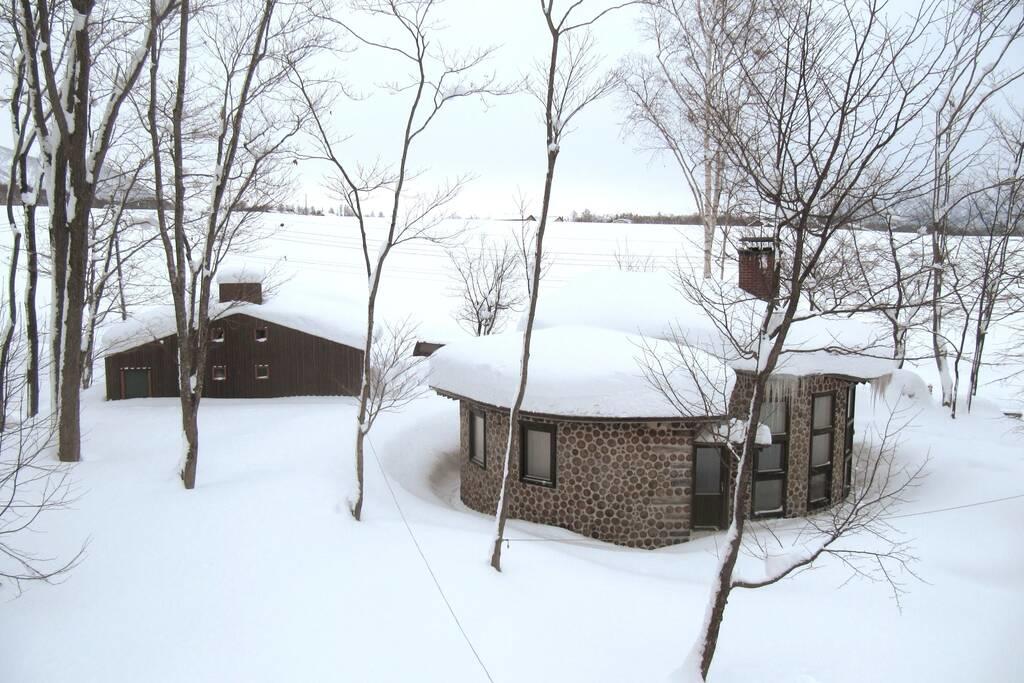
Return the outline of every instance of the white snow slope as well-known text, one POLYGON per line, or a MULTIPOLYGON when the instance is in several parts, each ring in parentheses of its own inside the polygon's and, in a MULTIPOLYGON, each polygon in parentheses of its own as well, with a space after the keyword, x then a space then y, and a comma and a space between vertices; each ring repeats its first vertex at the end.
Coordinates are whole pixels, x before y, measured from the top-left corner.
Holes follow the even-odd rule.
MULTIPOLYGON (((22 595, 0 592, 0 680, 5 683, 234 681, 661 682, 683 662, 702 620, 721 535, 708 533, 677 547, 651 552, 608 546, 550 527, 511 521, 501 575, 486 565, 494 520, 466 509, 458 502, 457 403, 433 396, 380 419, 370 436, 365 521, 356 524, 340 502, 351 486, 354 402, 350 399, 205 400, 202 409, 198 489, 186 493, 177 477, 180 419, 174 398, 104 402, 101 379, 85 395, 83 461, 71 467, 78 497, 70 509, 45 516, 16 544, 46 556, 66 557, 88 540, 84 562, 58 586, 32 585, 22 595)), ((835 561, 766 589, 736 592, 731 598, 711 678, 722 683, 1010 682, 1020 680, 1024 665, 1024 544, 1020 543, 1024 506, 1024 423, 1004 418, 979 399, 974 412, 952 422, 929 399, 920 381, 898 458, 909 466, 928 458, 927 473, 892 523, 912 544, 921 581, 900 575, 906 591, 899 610, 884 586, 854 579, 835 561)), ((289 226, 256 258, 287 261, 301 270, 294 280, 356 292, 366 285, 351 233, 340 229, 337 219, 273 218, 289 226)), ((553 290, 584 267, 611 267, 613 250, 627 229, 632 250, 665 255, 680 247, 680 234, 663 227, 555 224, 549 243, 557 257, 545 285, 553 290)), ((448 329, 445 258, 441 249, 417 247, 396 257, 384 288, 385 304, 391 313, 414 312, 434 330, 448 329)), ((890 415, 886 405, 861 390, 857 410, 858 443, 890 415)), ((799 521, 777 521, 771 527, 782 539, 793 539, 799 521)), ((904 379, 890 386, 889 398, 910 384, 904 379)), ((760 563, 744 562, 741 571, 761 572, 760 563)), ((485 227, 495 233, 512 229, 503 224, 485 227)))

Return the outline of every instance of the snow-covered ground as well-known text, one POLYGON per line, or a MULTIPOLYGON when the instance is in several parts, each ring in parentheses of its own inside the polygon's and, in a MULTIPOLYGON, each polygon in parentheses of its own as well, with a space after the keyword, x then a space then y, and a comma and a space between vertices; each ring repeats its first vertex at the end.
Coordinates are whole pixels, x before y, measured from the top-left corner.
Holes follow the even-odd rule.
MULTIPOLYGON (((86 559, 63 583, 0 596, 0 681, 434 681, 663 681, 684 659, 701 621, 720 536, 712 533, 674 548, 645 552, 602 544, 550 527, 512 521, 502 575, 487 566, 492 519, 464 508, 458 501, 456 403, 437 397, 425 397, 400 414, 381 417, 371 436, 364 523, 353 522, 342 501, 351 484, 354 402, 350 399, 206 400, 201 411, 202 447, 197 490, 185 493, 176 474, 179 450, 177 402, 164 398, 105 403, 100 382, 85 394, 83 462, 73 467, 78 497, 72 509, 47 516, 21 545, 65 557, 88 539, 86 559)), ((907 591, 899 611, 884 585, 848 580, 849 572, 833 561, 769 588, 733 594, 711 680, 731 682, 1015 681, 1024 669, 1024 548, 1019 541, 1024 514, 1024 423, 1002 417, 982 400, 974 413, 952 422, 926 398, 918 397, 899 457, 909 465, 928 457, 927 475, 892 524, 912 540, 920 581, 902 576, 907 591)), ((266 246, 266 260, 284 259, 295 268, 294 286, 363 287, 353 236, 334 219, 285 219, 298 225, 266 246), (298 231, 320 236, 299 244, 298 231)), ((553 236, 552 286, 582 267, 612 267, 611 254, 629 229, 629 248, 671 259, 682 242, 671 227, 559 225, 553 236)), ((449 329, 443 255, 425 250, 396 260, 386 295, 389 312, 412 311, 440 332, 449 329)), ((888 413, 885 403, 863 390, 858 393, 857 430, 863 436, 888 413)), ((780 520, 773 527, 784 539, 799 523, 780 520)))

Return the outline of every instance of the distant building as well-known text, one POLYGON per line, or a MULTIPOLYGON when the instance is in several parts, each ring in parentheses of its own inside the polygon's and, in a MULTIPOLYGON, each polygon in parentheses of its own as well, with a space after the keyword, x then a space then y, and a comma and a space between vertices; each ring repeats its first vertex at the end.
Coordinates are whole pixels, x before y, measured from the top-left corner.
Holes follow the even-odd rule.
MULTIPOLYGON (((310 395, 357 395, 361 382, 366 311, 348 302, 306 297, 290 300, 276 296, 264 302, 261 282, 228 276, 219 279, 219 301, 214 307, 203 396, 218 398, 261 398, 310 395)), ((110 329, 104 336, 106 380, 107 400, 178 396, 177 337, 172 309, 155 309, 110 329)))

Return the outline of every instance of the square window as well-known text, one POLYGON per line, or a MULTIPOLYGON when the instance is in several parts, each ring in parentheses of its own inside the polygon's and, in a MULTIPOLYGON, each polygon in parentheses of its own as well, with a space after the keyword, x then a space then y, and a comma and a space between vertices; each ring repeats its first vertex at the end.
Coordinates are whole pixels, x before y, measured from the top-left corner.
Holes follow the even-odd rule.
POLYGON ((269 379, 270 372, 269 368, 269 364, 256 364, 255 368, 256 378, 258 380, 264 380, 269 379))
POLYGON ((809 499, 811 503, 819 502, 828 499, 828 477, 826 473, 818 473, 811 475, 809 481, 809 499))
POLYGON ((833 422, 833 410, 832 403, 833 399, 832 394, 822 394, 814 397, 813 402, 813 412, 812 429, 826 429, 832 426, 833 422))
POLYGON ((227 376, 226 367, 225 365, 212 365, 212 379, 215 381, 225 381, 227 376))
POLYGON ((783 479, 777 479, 758 480, 755 485, 754 490, 753 511, 756 513, 768 513, 781 512, 783 507, 783 479))
POLYGON ((811 465, 816 467, 827 464, 831 458, 832 435, 828 432, 820 434, 816 434, 812 436, 811 458, 811 465))
POLYGON ((555 427, 551 425, 527 425, 523 424, 521 433, 522 455, 522 480, 529 482, 551 486, 555 486, 555 427))
POLYGON ((263 326, 255 327, 254 333, 254 337, 256 342, 266 342, 268 337, 268 332, 267 327, 263 326))
POLYGON ((757 457, 757 472, 774 472, 783 470, 783 445, 779 443, 775 443, 768 446, 762 447, 757 457))
POLYGON ((486 455, 485 451, 486 437, 486 420, 484 414, 474 411, 470 411, 470 461, 482 467, 485 467, 486 455))
POLYGON ((225 336, 224 327, 212 327, 210 331, 210 342, 220 343, 225 341, 225 336))

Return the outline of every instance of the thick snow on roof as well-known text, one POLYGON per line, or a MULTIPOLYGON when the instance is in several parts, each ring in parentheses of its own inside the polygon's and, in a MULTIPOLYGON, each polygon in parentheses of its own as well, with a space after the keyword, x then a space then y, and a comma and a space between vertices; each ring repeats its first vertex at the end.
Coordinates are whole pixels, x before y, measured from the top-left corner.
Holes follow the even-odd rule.
MULTIPOLYGON (((215 319, 237 314, 243 314, 357 348, 363 348, 365 341, 366 309, 360 303, 346 298, 285 291, 266 298, 263 304, 240 302, 211 304, 211 317, 215 319)), ((102 336, 104 354, 122 351, 175 334, 176 330, 173 307, 165 305, 147 308, 123 322, 116 323, 105 329, 102 336)))
MULTIPOLYGON (((678 404, 671 402, 644 377, 645 346, 658 354, 674 352, 667 341, 651 340, 606 329, 578 326, 561 326, 535 331, 532 338, 528 386, 522 408, 525 412, 595 418, 672 418, 681 416, 677 404, 693 405, 690 416, 723 415, 736 377, 731 369, 717 359, 695 350, 695 358, 713 386, 701 387, 689 372, 678 370, 671 373, 671 387, 678 397, 678 404), (710 405, 705 406, 701 393, 701 388, 708 389, 710 405)), ((511 332, 462 341, 445 346, 430 357, 429 383, 435 389, 500 407, 511 407, 519 383, 523 333, 511 332)))
POLYGON ((272 265, 245 261, 230 261, 222 264, 218 267, 216 275, 217 282, 222 284, 245 283, 261 283, 265 281, 273 269, 272 265))
MULTIPOLYGON (((542 329, 565 325, 584 325, 615 330, 657 339, 681 341, 724 359, 736 370, 753 370, 757 335, 766 304, 729 283, 699 282, 700 289, 685 293, 671 275, 665 271, 635 272, 610 270, 589 272, 575 278, 561 288, 541 293, 534 328, 542 329), (710 316, 704 308, 709 302, 716 315, 710 316), (742 354, 734 347, 734 341, 741 346, 742 354)), ((787 336, 786 346, 775 373, 781 375, 832 374, 872 380, 893 370, 891 341, 886 333, 862 320, 833 316, 819 316, 794 322, 787 336)), ((799 318, 810 312, 800 311, 799 318)), ((523 319, 518 328, 526 326, 523 319)))

